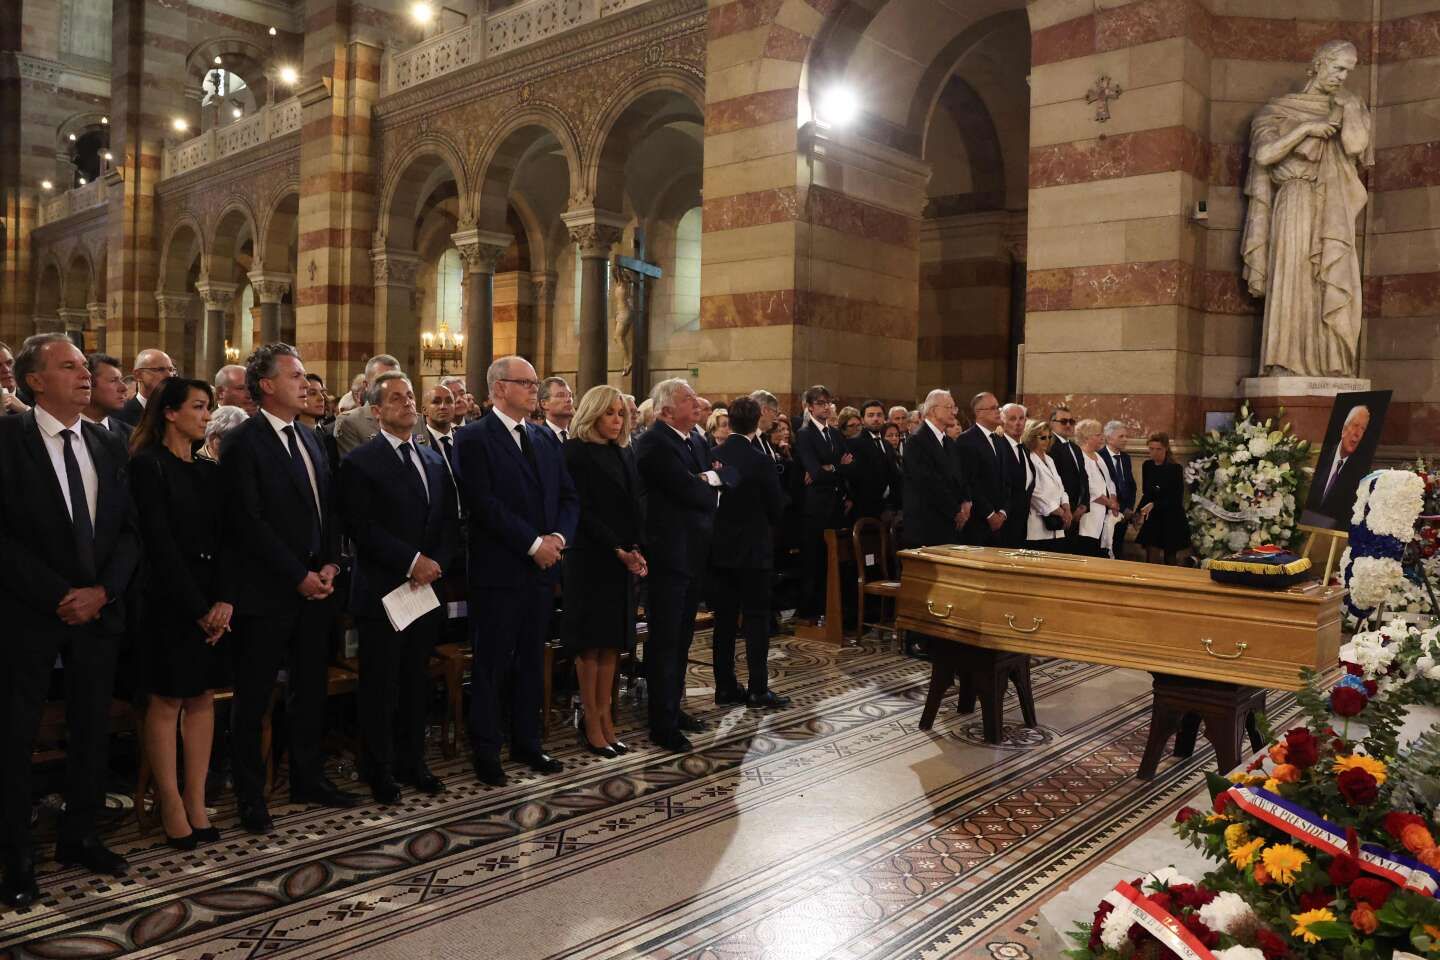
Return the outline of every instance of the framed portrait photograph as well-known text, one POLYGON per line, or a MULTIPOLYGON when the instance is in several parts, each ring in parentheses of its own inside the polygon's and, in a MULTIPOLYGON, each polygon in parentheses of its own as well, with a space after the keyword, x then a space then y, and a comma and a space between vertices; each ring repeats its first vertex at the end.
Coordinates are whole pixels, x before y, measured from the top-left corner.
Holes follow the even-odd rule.
POLYGON ((1348 530, 1359 481, 1371 471, 1392 391, 1382 390, 1339 394, 1335 397, 1324 441, 1300 519, 1300 524, 1325 529, 1348 530))

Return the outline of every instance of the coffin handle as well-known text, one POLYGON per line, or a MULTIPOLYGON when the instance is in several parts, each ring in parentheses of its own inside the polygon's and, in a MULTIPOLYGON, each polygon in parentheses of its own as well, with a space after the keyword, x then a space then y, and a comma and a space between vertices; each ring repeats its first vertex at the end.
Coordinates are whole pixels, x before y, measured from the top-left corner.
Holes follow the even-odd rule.
POLYGON ((1008 625, 1015 631, 1028 634, 1037 632, 1040 627, 1043 623, 1045 619, 1032 616, 1032 626, 1028 628, 1018 627, 1015 623, 1015 615, 1007 612, 1005 616, 1008 625))
POLYGON ((1213 641, 1210 637, 1202 638, 1202 642, 1208 654, 1219 659, 1233 660, 1241 658, 1248 647, 1247 643, 1243 641, 1237 641, 1235 644, 1236 652, 1228 654, 1218 653, 1213 650, 1213 641))
POLYGON ((953 608, 953 604, 948 603, 944 605, 943 611, 937 610, 935 603, 931 600, 927 600, 927 609, 930 614, 940 619, 947 619, 953 608))

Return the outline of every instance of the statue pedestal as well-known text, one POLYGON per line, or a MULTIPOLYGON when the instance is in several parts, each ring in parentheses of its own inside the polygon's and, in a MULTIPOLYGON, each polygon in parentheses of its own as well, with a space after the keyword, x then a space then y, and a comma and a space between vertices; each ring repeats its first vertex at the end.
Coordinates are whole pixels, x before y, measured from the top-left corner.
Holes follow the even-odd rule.
POLYGON ((1295 434, 1317 446, 1323 441, 1334 399, 1338 393, 1361 392, 1371 390, 1371 381, 1367 379, 1284 376, 1250 377, 1242 381, 1241 394, 1247 401, 1251 410, 1258 419, 1279 418, 1279 409, 1284 408, 1284 419, 1290 423, 1295 434))

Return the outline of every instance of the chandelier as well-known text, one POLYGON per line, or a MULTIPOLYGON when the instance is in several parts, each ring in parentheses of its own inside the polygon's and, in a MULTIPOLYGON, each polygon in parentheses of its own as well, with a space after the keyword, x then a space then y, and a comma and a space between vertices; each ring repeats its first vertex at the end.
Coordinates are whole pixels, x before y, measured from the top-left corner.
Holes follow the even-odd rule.
POLYGON ((239 349, 231 345, 230 341, 226 340, 224 343, 224 354, 227 363, 233 364, 238 362, 240 358, 240 353, 239 349))
POLYGON ((445 376, 449 371, 448 366, 453 364, 458 367, 463 366, 463 335, 451 332, 448 322, 441 321, 436 332, 422 332, 422 356, 425 363, 438 363, 440 367, 440 375, 445 376))

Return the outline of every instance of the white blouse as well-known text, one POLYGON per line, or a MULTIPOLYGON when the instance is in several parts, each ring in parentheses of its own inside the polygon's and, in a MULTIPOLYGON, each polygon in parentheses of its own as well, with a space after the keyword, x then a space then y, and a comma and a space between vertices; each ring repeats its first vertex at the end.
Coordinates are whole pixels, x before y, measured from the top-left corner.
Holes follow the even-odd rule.
POLYGON ((1091 500, 1088 511, 1080 518, 1079 532, 1081 536, 1099 539, 1102 548, 1107 554, 1111 553, 1114 529, 1119 519, 1118 515, 1113 515, 1106 506, 1098 502, 1098 497, 1116 497, 1116 489, 1112 478, 1102 459, 1097 455, 1084 454, 1091 500))
POLYGON ((1030 454, 1030 461, 1034 468, 1036 481, 1031 497, 1029 514, 1027 520, 1027 540, 1062 539, 1065 535, 1065 530, 1050 530, 1045 528, 1042 517, 1052 513, 1062 505, 1069 505, 1063 484, 1053 461, 1043 450, 1030 454))

